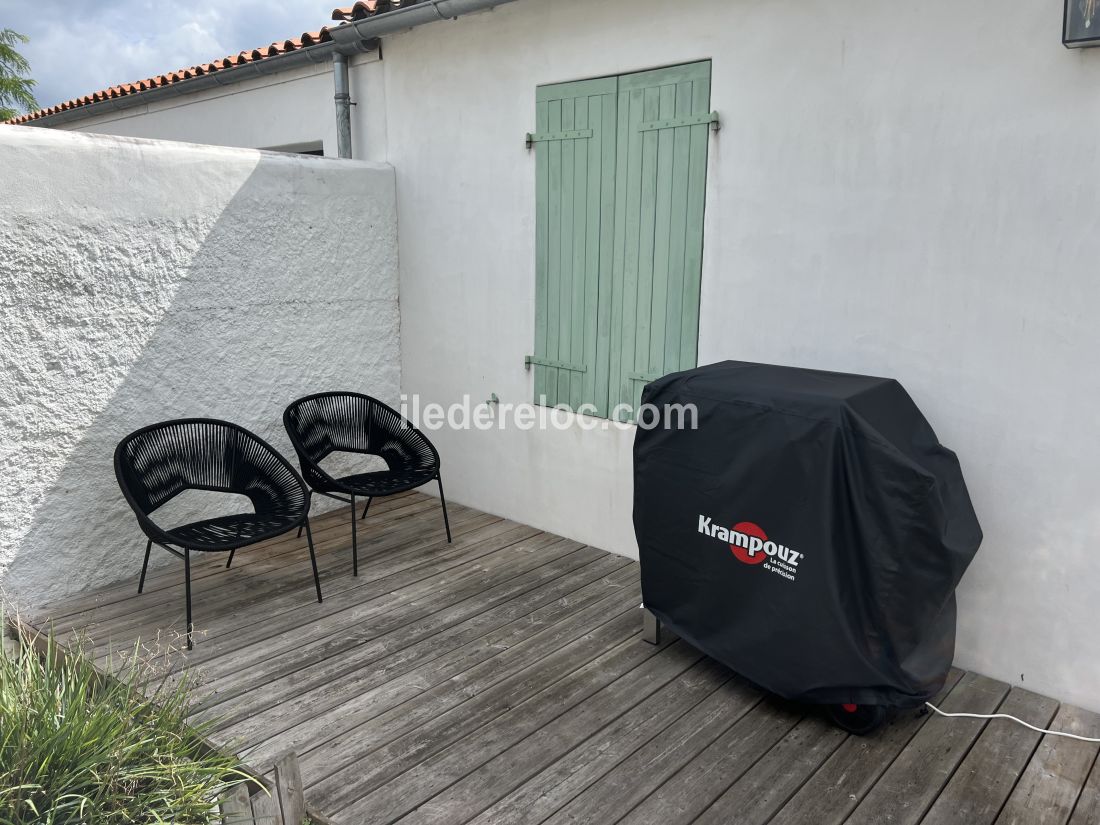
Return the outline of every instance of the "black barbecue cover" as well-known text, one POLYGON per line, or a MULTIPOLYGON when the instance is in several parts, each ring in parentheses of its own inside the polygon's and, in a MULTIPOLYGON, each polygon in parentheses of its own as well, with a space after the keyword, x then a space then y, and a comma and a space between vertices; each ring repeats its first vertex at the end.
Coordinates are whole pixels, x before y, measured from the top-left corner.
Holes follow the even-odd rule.
POLYGON ((854 703, 909 707, 930 698, 942 687, 953 658, 956 619, 955 588, 983 539, 955 454, 943 446, 902 385, 891 379, 730 361, 664 377, 646 386, 634 448, 634 523, 639 546, 644 604, 676 634, 755 683, 785 698, 818 703, 854 703), (677 428, 677 405, 690 405, 697 411, 697 429, 677 428))

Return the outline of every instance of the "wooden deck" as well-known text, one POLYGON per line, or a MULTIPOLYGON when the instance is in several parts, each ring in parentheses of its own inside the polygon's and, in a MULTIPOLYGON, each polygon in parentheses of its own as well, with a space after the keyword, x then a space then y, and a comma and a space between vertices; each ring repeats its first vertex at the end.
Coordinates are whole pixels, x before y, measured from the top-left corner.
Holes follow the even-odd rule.
MULTIPOLYGON (((1059 823, 1100 824, 1098 745, 1039 735, 1012 723, 905 714, 873 737, 849 737, 811 712, 764 695, 681 641, 669 638, 658 648, 641 641, 637 566, 631 561, 459 505, 452 508, 453 545, 446 544, 436 500, 411 494, 376 502, 360 531, 360 577, 352 578, 347 510, 314 520, 325 603, 315 603, 305 543, 292 535, 239 554, 230 571, 217 558, 195 565, 194 604, 199 637, 188 663, 200 676, 194 718, 217 721, 212 738, 262 772, 286 749, 298 753, 307 803, 336 823, 569 823, 673 825, 677 823, 1059 823)), ((136 595, 136 579, 47 609, 31 623, 85 630, 101 659, 110 645, 126 648, 183 626, 182 565, 153 571, 142 596, 136 595)), ((1036 724, 1100 736, 1100 717, 973 673, 954 672, 940 700, 945 710, 1012 713, 1036 724)), ((119 552, 137 574, 144 545, 135 531, 134 545, 119 552)))

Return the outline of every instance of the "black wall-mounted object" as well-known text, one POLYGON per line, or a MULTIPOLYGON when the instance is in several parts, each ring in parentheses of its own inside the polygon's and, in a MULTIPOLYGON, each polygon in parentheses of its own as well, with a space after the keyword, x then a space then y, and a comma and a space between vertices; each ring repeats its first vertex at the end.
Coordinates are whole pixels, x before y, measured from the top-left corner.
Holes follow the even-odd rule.
POLYGON ((1079 48, 1100 46, 1100 0, 1065 0, 1062 43, 1068 48, 1079 48))

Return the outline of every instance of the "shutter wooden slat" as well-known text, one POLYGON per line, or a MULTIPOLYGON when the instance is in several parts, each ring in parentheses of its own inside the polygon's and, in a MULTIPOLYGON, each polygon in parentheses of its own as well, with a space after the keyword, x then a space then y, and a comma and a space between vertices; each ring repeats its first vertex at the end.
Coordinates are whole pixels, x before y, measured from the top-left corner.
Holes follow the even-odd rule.
MULTIPOLYGON (((632 208, 631 200, 628 196, 628 177, 619 171, 619 164, 624 162, 636 141, 640 147, 640 136, 633 135, 630 126, 631 95, 628 91, 620 90, 617 96, 617 108, 616 112, 617 130, 616 140, 615 209, 612 249, 612 272, 610 296, 611 309, 608 348, 609 356, 608 379, 608 417, 614 417, 614 408, 621 394, 622 366, 622 342, 624 319, 624 309, 623 294, 625 286, 624 271, 626 265, 625 261, 627 214, 632 208)), ((633 208, 637 208, 635 197, 633 208)))
MULTIPOLYGON (((562 158, 561 179, 562 183, 561 202, 561 267, 558 300, 559 300, 558 359, 567 363, 572 361, 572 326, 571 322, 574 254, 574 224, 575 140, 562 140, 560 144, 562 158)), ((569 371, 558 370, 556 392, 550 404, 568 403, 571 375, 569 371)), ((571 131, 575 125, 575 99, 561 100, 562 114, 562 131, 571 131)))
MULTIPOLYGON (((650 370, 662 373, 680 369, 684 300, 687 213, 688 205, 691 127, 679 127, 671 131, 673 144, 671 164, 673 171, 673 181, 670 199, 670 235, 665 303, 666 316, 665 329, 660 339, 655 338, 651 347, 650 370)), ((692 81, 685 81, 676 85, 675 117, 689 116, 693 113, 692 81)))
MULTIPOLYGON (((620 148, 616 176, 624 185, 625 198, 622 219, 622 242, 616 244, 619 261, 616 268, 612 299, 619 307, 620 328, 617 335, 612 331, 611 356, 618 369, 613 372, 612 397, 610 402, 613 407, 623 402, 629 402, 629 377, 633 371, 638 318, 638 280, 644 206, 642 169, 644 152, 643 135, 636 128, 642 122, 645 105, 645 90, 638 88, 620 96, 620 148)), ((629 416, 619 415, 622 421, 629 416)))
MULTIPOLYGON (((549 202, 549 153, 540 148, 536 153, 536 285, 535 308, 535 338, 534 351, 536 356, 546 358, 548 353, 547 318, 548 296, 549 202)), ((547 132, 549 104, 539 100, 536 104, 536 131, 547 132)), ((546 394, 546 370, 536 367, 534 371, 534 393, 536 401, 546 394)))
MULTIPOLYGON (((647 364, 652 325, 652 309, 655 261, 658 237, 667 236, 664 232, 658 233, 659 188, 661 132, 654 130, 642 134, 641 177, 641 200, 639 219, 636 277, 635 319, 633 341, 624 340, 624 352, 629 352, 629 357, 623 359, 630 368, 622 383, 621 401, 633 405, 636 395, 640 393, 639 383, 631 377, 647 364)), ((643 103, 640 121, 651 121, 660 117, 661 91, 658 86, 643 89, 643 103)), ((631 168, 626 174, 639 174, 631 168)), ((632 128, 637 129, 639 123, 634 123, 632 128)))
POLYGON ((600 159, 599 261, 596 276, 598 291, 596 327, 596 364, 592 402, 597 407, 597 415, 608 417, 610 413, 609 379, 610 369, 612 313, 612 290, 614 254, 616 188, 617 114, 618 93, 616 89, 601 96, 602 132, 600 159))
MULTIPOLYGON (((588 245, 587 231, 589 155, 592 139, 572 140, 574 157, 573 208, 573 254, 570 296, 570 350, 572 360, 584 362, 585 351, 584 342, 586 258, 588 245)), ((581 402, 582 373, 571 373, 569 377, 569 386, 565 399, 572 409, 577 409, 581 402)), ((574 101, 574 123, 576 129, 587 129, 589 104, 589 98, 579 98, 574 101)))
MULTIPOLYGON (((549 155, 549 231, 547 309, 547 347, 546 358, 559 361, 560 313, 560 298, 562 274, 561 256, 562 244, 562 141, 556 140, 544 144, 549 155)), ((545 387, 545 404, 552 405, 557 403, 558 369, 549 367, 541 367, 546 374, 545 387)), ((562 132, 562 100, 549 101, 548 131, 553 132, 562 132)))
MULTIPOLYGON (((649 333, 639 350, 635 365, 637 373, 660 372, 663 362, 669 280, 671 241, 671 226, 673 218, 672 195, 674 184, 674 130, 663 129, 651 133, 657 136, 657 177, 655 215, 656 213, 653 259, 653 272, 649 316, 649 333)), ((670 118, 676 116, 676 85, 664 85, 659 88, 660 108, 656 118, 670 118)), ((631 381, 631 402, 635 407, 639 403, 644 381, 631 381)))
MULTIPOLYGON (((595 366, 597 339, 599 280, 600 213, 602 141, 593 139, 585 143, 585 170, 583 196, 585 202, 584 217, 584 233, 583 276, 579 292, 581 353, 584 363, 595 366)), ((576 377, 572 402, 575 409, 586 403, 595 403, 594 391, 596 370, 594 368, 576 377)), ((602 119, 603 96, 592 96, 582 103, 585 110, 585 125, 600 123, 602 119)))
MULTIPOLYGON (((706 178, 710 133, 710 125, 689 126, 690 158, 688 168, 688 196, 685 227, 685 253, 681 335, 679 364, 675 369, 689 369, 697 364, 703 242, 706 178)), ((698 113, 710 111, 711 75, 708 64, 707 69, 692 81, 692 113, 698 113)))

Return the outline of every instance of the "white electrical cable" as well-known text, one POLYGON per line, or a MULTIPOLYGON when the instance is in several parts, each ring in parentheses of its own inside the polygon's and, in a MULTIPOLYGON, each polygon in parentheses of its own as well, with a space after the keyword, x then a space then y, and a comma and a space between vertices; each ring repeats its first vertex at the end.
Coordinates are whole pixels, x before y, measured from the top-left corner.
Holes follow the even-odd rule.
POLYGON ((926 706, 939 715, 950 718, 1002 719, 1006 719, 1017 723, 1039 733, 1069 738, 1092 743, 1100 742, 1100 738, 1091 738, 1067 732, 1039 728, 1011 715, 999 713, 993 714, 959 713, 944 712, 929 702, 925 702, 926 706))

